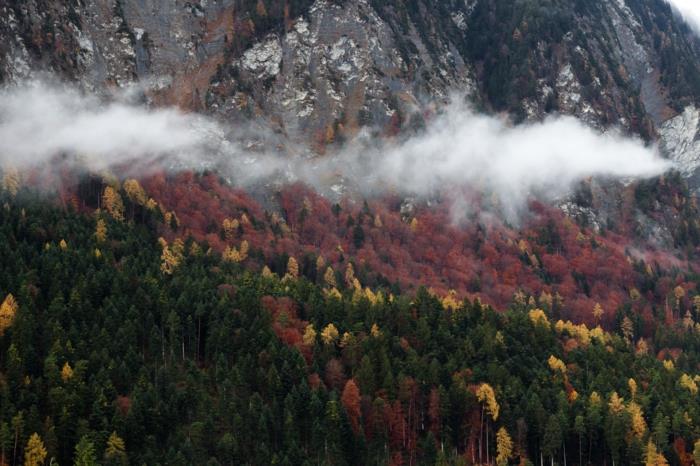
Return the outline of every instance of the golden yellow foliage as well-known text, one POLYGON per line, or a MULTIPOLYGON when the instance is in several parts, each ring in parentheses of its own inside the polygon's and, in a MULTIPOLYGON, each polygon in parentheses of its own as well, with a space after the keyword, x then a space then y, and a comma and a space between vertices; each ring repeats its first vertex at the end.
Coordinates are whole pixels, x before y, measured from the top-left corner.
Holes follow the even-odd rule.
POLYGON ((585 347, 589 345, 591 341, 591 332, 584 323, 579 325, 574 324, 570 321, 565 322, 560 320, 555 324, 555 329, 558 333, 562 333, 565 331, 575 339, 578 343, 585 347))
POLYGON ((650 438, 647 445, 644 456, 645 466, 668 466, 668 462, 662 453, 658 452, 656 447, 651 438, 650 438))
POLYGON ((410 229, 414 232, 417 230, 419 223, 417 219, 418 218, 413 218, 410 224, 410 229))
POLYGON ((532 323, 536 325, 540 325, 549 327, 550 323, 546 315, 543 310, 539 309, 534 309, 529 311, 529 317, 532 323))
POLYGON ((696 382, 689 375, 684 373, 681 377, 679 381, 680 386, 688 390, 693 395, 698 395, 698 386, 696 382))
POLYGON ((485 402, 487 411, 494 421, 498 419, 500 407, 496 400, 495 393, 492 387, 486 383, 482 383, 477 390, 476 395, 479 402, 485 402))
POLYGON ((66 382, 70 380, 73 376, 73 370, 69 363, 67 361, 63 366, 61 372, 61 377, 64 382, 66 382))
POLYGON ((377 228, 382 228, 383 226, 383 224, 380 216, 377 213, 374 218, 374 226, 377 228))
POLYGON ((128 198, 135 204, 142 206, 146 205, 148 201, 148 197, 145 191, 137 180, 133 179, 129 179, 123 182, 123 186, 128 198))
POLYGON ((294 257, 290 257, 288 261, 287 268, 287 274, 293 278, 298 278, 299 272, 299 268, 298 263, 294 257))
POLYGON ((329 266, 326 270, 324 274, 324 281, 327 286, 331 288, 336 288, 337 284, 336 280, 335 273, 332 267, 329 266))
POLYGON ((123 439, 118 436, 116 432, 112 432, 108 438, 106 447, 105 452, 105 459, 112 460, 118 458, 125 458, 126 451, 125 447, 125 443, 123 439))
POLYGON ((317 333, 313 325, 314 324, 308 324, 305 328, 305 330, 302 339, 304 345, 311 346, 315 343, 317 333))
POLYGON ((608 336, 600 326, 596 326, 595 328, 590 330, 590 335, 591 339, 595 339, 599 341, 601 343, 605 343, 607 339, 608 336))
POLYGON ((615 414, 619 414, 623 412, 625 408, 624 405, 624 399, 617 394, 617 392, 612 392, 608 406, 610 411, 615 414))
POLYGON ((111 186, 106 186, 102 196, 102 205, 107 212, 116 220, 120 221, 124 221, 124 205, 121 197, 117 191, 111 186))
POLYGON ((675 365, 673 361, 671 360, 664 360, 663 363, 664 368, 669 372, 675 370, 675 365))
POLYGON ((596 321, 596 322, 600 322, 601 319, 604 314, 604 311, 600 303, 596 303, 592 311, 593 316, 596 321))
POLYGON ((566 366, 563 361, 557 358, 553 355, 551 355, 548 360, 548 364, 551 370, 555 372, 559 372, 562 374, 566 374, 567 370, 566 366))
POLYGON ((331 289, 326 291, 325 294, 328 298, 334 298, 338 300, 342 300, 342 295, 337 288, 333 288, 331 289))
POLYGON ((94 254, 95 258, 100 259, 102 256, 102 254, 99 248, 97 248, 94 250, 94 254))
POLYGON ((497 431, 496 440, 497 446, 496 444, 497 453, 496 462, 498 466, 506 466, 512 456, 513 447, 513 443, 509 435, 504 427, 502 427, 497 431))
POLYGON ((59 246, 61 250, 67 250, 68 248, 67 242, 63 239, 61 239, 60 243, 59 241, 59 246))
POLYGON ((321 332, 321 338, 323 342, 327 345, 331 344, 337 340, 339 333, 337 329, 333 323, 329 323, 321 332))
POLYGON ((267 265, 265 265, 262 270, 261 275, 266 278, 272 278, 274 274, 273 273, 267 265))
POLYGON ((42 440, 37 433, 33 433, 30 437, 25 448, 25 455, 24 466, 42 466, 47 455, 47 451, 42 440))
POLYGON ((16 313, 19 307, 13 295, 11 293, 6 296, 3 302, 0 306, 0 336, 2 336, 9 327, 13 324, 16 313))
POLYGON ((232 241, 235 237, 237 235, 240 224, 238 220, 236 219, 224 218, 222 225, 224 232, 225 237, 228 241, 232 241))
POLYGON ((181 240, 177 239, 174 241, 172 246, 169 246, 163 238, 158 238, 162 248, 161 261, 161 271, 166 274, 171 275, 183 260, 184 249, 184 245, 181 240))
POLYGON ((538 300, 541 306, 543 306, 551 310, 553 305, 553 296, 549 293, 545 291, 543 291, 540 296, 538 300))
POLYGON ((631 319, 627 316, 625 316, 622 321, 621 325, 621 329, 624 338, 627 342, 631 342, 634 335, 634 325, 631 319))
POLYGON ((354 287, 354 282, 355 278, 353 265, 349 262, 346 267, 345 274, 345 282, 348 287, 354 287))
POLYGON ((451 290, 442 300, 442 304, 445 309, 454 310, 458 309, 460 305, 459 301, 457 299, 457 295, 455 290, 451 290))
POLYGON ((107 237, 107 229, 106 222, 102 219, 98 219, 96 225, 95 236, 98 242, 102 242, 106 241, 107 237))
POLYGON ((633 435, 640 439, 643 438, 647 430, 647 425, 645 420, 640 406, 635 402, 633 401, 628 404, 627 410, 630 415, 631 425, 631 431, 633 435))
POLYGON ((595 391, 593 391, 589 397, 589 402, 591 406, 597 407, 601 405, 602 401, 602 400, 599 394, 595 391))
POLYGON ((376 323, 373 323, 371 327, 370 333, 372 337, 376 338, 381 337, 382 333, 376 323))
POLYGON ((245 261, 247 258, 249 249, 249 245, 247 241, 243 240, 240 245, 239 249, 232 247, 227 246, 222 254, 223 261, 238 263, 245 261))
POLYGON ((628 381, 628 386, 633 400, 636 396, 637 390, 637 385, 636 381, 632 378, 631 377, 628 381))

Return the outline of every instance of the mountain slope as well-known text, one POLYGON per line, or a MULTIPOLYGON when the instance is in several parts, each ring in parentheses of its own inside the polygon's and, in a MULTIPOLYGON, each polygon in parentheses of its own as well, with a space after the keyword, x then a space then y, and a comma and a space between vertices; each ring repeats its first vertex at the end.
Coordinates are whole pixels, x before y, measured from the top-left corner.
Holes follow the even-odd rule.
POLYGON ((315 136, 320 147, 339 136, 353 135, 359 126, 404 127, 417 123, 416 110, 454 90, 472 96, 486 110, 511 112, 516 119, 539 118, 552 111, 574 114, 597 126, 619 125, 651 139, 663 122, 699 100, 698 40, 662 0, 605 0, 590 2, 578 0, 522 1, 515 4, 506 0, 376 1, 269 2, 261 1, 177 2, 163 9, 155 3, 130 0, 71 2, 35 1, 6 1, 0 23, 0 75, 4 81, 18 81, 38 69, 51 70, 91 88, 123 86, 138 79, 152 83, 147 95, 158 103, 211 112, 232 123, 242 118, 262 118, 294 136, 315 136))

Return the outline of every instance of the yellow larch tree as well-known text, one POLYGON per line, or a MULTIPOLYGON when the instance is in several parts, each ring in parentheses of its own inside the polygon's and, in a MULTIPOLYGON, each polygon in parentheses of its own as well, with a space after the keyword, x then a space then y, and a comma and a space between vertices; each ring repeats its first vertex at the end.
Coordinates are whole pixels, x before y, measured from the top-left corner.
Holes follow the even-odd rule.
POLYGON ((636 381, 632 378, 631 377, 628 381, 628 385, 633 401, 636 397, 637 389, 638 389, 636 381))
POLYGON ((624 403, 624 399, 617 394, 617 392, 612 392, 608 405, 610 412, 615 413, 613 414, 618 414, 622 413, 625 409, 624 403))
POLYGON ((124 205, 121 197, 117 191, 111 186, 106 186, 102 196, 102 206, 115 220, 122 221, 124 220, 124 205))
POLYGON ((311 346, 315 344, 317 333, 313 325, 314 324, 308 324, 305 329, 302 339, 304 345, 311 346))
POLYGON ((496 463, 499 466, 507 466, 509 461, 512 456, 513 448, 513 443, 508 433, 504 427, 502 427, 497 431, 496 442, 497 440, 496 449, 497 452, 496 463))
POLYGON ((266 265, 265 265, 262 270, 261 273, 262 276, 266 278, 272 278, 274 274, 273 273, 270 268, 266 265))
POLYGON ((624 338, 627 343, 631 343, 634 336, 634 325, 631 319, 627 316, 625 316, 622 321, 621 326, 621 330, 624 338))
POLYGON ((353 264, 349 262, 346 267, 345 274, 345 281, 346 285, 350 288, 354 288, 354 285, 355 277, 353 264))
POLYGON ((499 416, 500 407, 496 399, 494 390, 490 385, 486 383, 482 383, 478 388, 476 393, 478 401, 484 403, 487 412, 495 422, 499 416))
POLYGON ((30 437, 25 448, 25 455, 24 466, 43 466, 47 455, 47 451, 43 442, 39 435, 37 433, 33 433, 30 437))
POLYGON ((5 332, 11 326, 14 321, 15 316, 19 307, 13 295, 10 292, 6 297, 0 306, 0 336, 2 336, 5 332))
POLYGON ((222 256, 225 261, 237 263, 243 262, 247 259, 249 250, 249 245, 247 241, 243 240, 240 245, 239 249, 232 247, 226 247, 222 255, 222 256))
POLYGON ((321 338, 325 345, 329 345, 336 341, 339 336, 339 332, 333 323, 329 323, 321 332, 321 338))
POLYGON ((656 446, 651 439, 649 439, 645 452, 644 456, 645 466, 668 466, 668 462, 662 453, 658 452, 656 446))
POLYGON ((148 201, 148 197, 145 191, 137 180, 133 179, 127 179, 123 184, 123 188, 129 200, 135 204, 142 206, 146 205, 148 201))
POLYGON ((599 324, 604 314, 604 311, 600 303, 596 303, 592 311, 593 316, 596 322, 596 324, 599 324))
POLYGON ((324 281, 326 285, 330 288, 336 288, 337 284, 334 270, 330 265, 326 270, 324 274, 324 281))
POLYGON ((555 372, 558 372, 564 375, 566 374, 567 370, 565 363, 561 360, 553 355, 551 355, 548 360, 548 364, 551 370, 555 372))
POLYGON ((632 401, 627 405, 627 410, 630 416, 631 425, 630 426, 632 434, 642 440, 647 431, 647 425, 641 408, 636 402, 632 401))
POLYGON ((687 374, 683 373, 679 381, 680 386, 688 390, 694 396, 698 394, 698 386, 694 379, 687 374))
POLYGON ((113 460, 121 461, 125 463, 126 457, 126 450, 124 441, 116 432, 112 432, 108 438, 106 447, 104 455, 108 461, 115 461, 113 460))
POLYGON ((529 317, 532 323, 536 325, 540 325, 548 327, 550 326, 549 320, 543 310, 539 309, 533 309, 529 311, 529 317))
POLYGON ((168 275, 172 275, 177 267, 179 266, 183 259, 184 255, 184 244, 180 239, 176 239, 170 247, 165 239, 161 238, 160 237, 159 242, 162 248, 161 261, 161 271, 168 275))
POLYGON ((240 222, 236 219, 224 218, 222 225, 224 232, 225 237, 227 241, 232 241, 235 237, 237 235, 240 224, 240 222))
POLYGON ((65 363, 62 368, 61 373, 61 377, 64 382, 66 382, 70 380, 73 376, 74 371, 68 362, 65 362, 65 363))
POLYGON ((299 275, 299 267, 298 263, 295 258, 290 256, 290 257, 287 264, 287 275, 288 275, 292 278, 296 279, 299 275))
POLYGON ((107 240, 107 229, 106 222, 102 219, 98 219, 96 223, 95 237, 96 237, 97 242, 101 243, 107 240))

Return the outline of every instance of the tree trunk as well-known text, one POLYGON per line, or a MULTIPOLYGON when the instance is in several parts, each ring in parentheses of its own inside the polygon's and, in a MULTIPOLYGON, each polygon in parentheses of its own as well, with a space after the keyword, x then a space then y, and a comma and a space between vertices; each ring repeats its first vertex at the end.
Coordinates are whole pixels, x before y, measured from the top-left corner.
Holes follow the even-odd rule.
POLYGON ((483 462, 482 449, 483 429, 484 408, 482 405, 481 418, 480 424, 479 439, 479 462, 481 463, 483 462))
POLYGON ((486 454, 487 464, 491 465, 490 464, 490 460, 489 443, 489 423, 487 418, 486 425, 486 429, 485 433, 486 435, 486 454))
POLYGON ((579 435, 579 466, 582 466, 582 435, 579 435))

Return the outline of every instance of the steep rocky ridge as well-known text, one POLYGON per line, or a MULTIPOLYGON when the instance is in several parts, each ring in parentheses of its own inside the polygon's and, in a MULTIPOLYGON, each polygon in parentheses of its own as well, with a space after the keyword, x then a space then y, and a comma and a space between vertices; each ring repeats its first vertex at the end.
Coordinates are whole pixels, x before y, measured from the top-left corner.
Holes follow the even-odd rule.
POLYGON ((316 154, 368 127, 388 135, 422 127, 433 106, 454 91, 470 97, 481 110, 507 113, 516 121, 538 119, 555 112, 571 114, 598 128, 618 127, 649 140, 660 138, 662 146, 694 187, 700 186, 697 174, 700 149, 696 143, 700 97, 700 42, 694 33, 674 15, 666 0, 557 0, 512 2, 504 0, 316 0, 274 1, 262 0, 179 0, 165 4, 148 0, 5 1, 0 6, 0 79, 4 82, 19 81, 42 72, 51 72, 97 92, 138 82, 145 86, 145 99, 156 105, 176 104, 183 108, 212 114, 231 128, 250 120, 275 129, 281 139, 299 142, 316 154))

